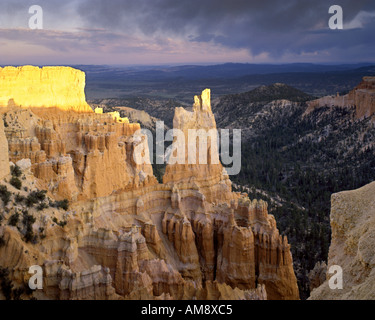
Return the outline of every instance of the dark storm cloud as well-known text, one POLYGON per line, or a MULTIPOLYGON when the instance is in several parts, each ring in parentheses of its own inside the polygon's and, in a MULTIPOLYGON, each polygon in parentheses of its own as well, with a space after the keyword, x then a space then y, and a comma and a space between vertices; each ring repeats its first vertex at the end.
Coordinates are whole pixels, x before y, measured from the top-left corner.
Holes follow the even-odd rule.
MULTIPOLYGON (((174 60, 201 61, 204 56, 210 61, 209 55, 219 53, 223 62, 236 61, 234 54, 242 61, 281 62, 303 61, 322 62, 374 61, 375 53, 375 42, 372 37, 375 27, 375 0, 243 0, 65 0, 2 0, 0 6, 0 39, 7 39, 7 47, 15 45, 13 39, 53 51, 76 51, 80 49, 83 57, 89 49, 92 55, 95 51, 99 62, 103 57, 111 61, 111 53, 134 51, 146 53, 159 53, 151 61, 165 55, 164 61, 169 61, 168 55, 174 55, 174 60), (35 4, 41 5, 44 13, 44 32, 28 33, 28 7, 35 4), (328 25, 329 15, 328 10, 332 4, 342 5, 344 15, 344 30, 329 30, 328 25)), ((122 63, 121 59, 115 61, 122 63)))
MULTIPOLYGON (((163 0, 130 0, 86 0, 79 7, 79 13, 91 23, 100 24, 107 27, 135 26, 147 33, 152 33, 158 30, 178 32, 185 31, 187 27, 197 28, 203 31, 215 30, 233 26, 251 26, 266 30, 287 30, 293 28, 306 28, 314 25, 319 21, 327 19, 329 5, 338 4, 343 6, 346 18, 351 19, 361 10, 374 10, 375 6, 372 0, 348 1, 329 1, 293 0, 289 1, 271 0, 260 1, 238 0, 211 0, 189 1, 163 0)), ((246 30, 241 29, 241 33, 246 30)))
MULTIPOLYGON (((246 48, 254 55, 266 52, 275 58, 285 53, 298 54, 320 50, 330 50, 366 46, 369 57, 375 53, 375 45, 373 40, 374 22, 375 17, 364 22, 363 27, 356 30, 329 30, 328 25, 329 16, 328 9, 333 4, 341 5, 344 12, 344 24, 352 21, 361 12, 375 12, 375 1, 369 0, 355 1, 351 0, 331 1, 321 0, 317 1, 297 0, 288 1, 272 0, 259 1, 231 0, 204 0, 196 1, 152 0, 125 1, 115 0, 89 0, 81 2, 77 9, 85 24, 91 27, 100 27, 149 36, 182 37, 191 41, 212 42, 233 48, 246 48)), ((342 52, 338 60, 345 60, 345 52, 342 52)))

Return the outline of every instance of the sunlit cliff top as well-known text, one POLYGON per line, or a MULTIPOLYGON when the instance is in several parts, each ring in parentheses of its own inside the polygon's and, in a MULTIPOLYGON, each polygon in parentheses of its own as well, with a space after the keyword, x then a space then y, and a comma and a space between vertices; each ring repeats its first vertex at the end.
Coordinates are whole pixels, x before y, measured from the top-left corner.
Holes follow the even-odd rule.
POLYGON ((84 91, 85 85, 85 73, 79 70, 69 67, 63 67, 59 66, 53 67, 45 67, 41 68, 33 66, 22 66, 20 67, 8 67, 0 68, 0 107, 9 107, 16 106, 28 108, 31 107, 39 108, 43 107, 48 108, 55 107, 63 110, 67 110, 79 112, 93 112, 89 105, 87 104, 84 91))

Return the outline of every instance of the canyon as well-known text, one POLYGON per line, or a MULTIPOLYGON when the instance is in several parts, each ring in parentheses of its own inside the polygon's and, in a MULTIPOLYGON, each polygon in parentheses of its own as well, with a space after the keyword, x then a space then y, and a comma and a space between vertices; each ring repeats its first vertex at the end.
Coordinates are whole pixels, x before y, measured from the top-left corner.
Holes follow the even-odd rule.
MULTIPOLYGON (((86 102, 84 94, 85 77, 83 72, 71 68, 57 67, 39 68, 28 66, 17 68, 6 67, 0 70, 0 140, 1 144, 0 171, 1 184, 9 190, 10 201, 1 207, 0 238, 4 239, 0 249, 0 266, 9 270, 9 277, 15 288, 27 286, 29 266, 40 265, 43 269, 43 289, 23 294, 23 298, 53 299, 300 299, 288 240, 278 232, 275 219, 268 211, 266 202, 249 198, 246 193, 234 192, 228 175, 220 163, 196 164, 168 164, 162 183, 158 183, 148 162, 141 164, 134 160, 139 146, 148 154, 147 138, 140 132, 140 125, 113 113, 94 112, 86 102), (41 199, 37 208, 21 198, 29 199, 31 194, 46 190, 46 198, 41 199), (20 168, 22 188, 18 189, 10 183, 14 165, 20 168), (69 208, 64 209, 50 204, 69 200, 69 208), (35 235, 32 241, 25 240, 24 228, 35 235), (13 215, 23 215, 24 220, 13 223, 13 215), (28 230, 26 223, 34 220, 28 230)), ((216 121, 211 109, 210 89, 206 89, 199 95, 195 96, 192 111, 176 107, 173 126, 185 132, 189 129, 216 130, 216 121)), ((212 157, 218 157, 217 150, 208 150, 212 157)))

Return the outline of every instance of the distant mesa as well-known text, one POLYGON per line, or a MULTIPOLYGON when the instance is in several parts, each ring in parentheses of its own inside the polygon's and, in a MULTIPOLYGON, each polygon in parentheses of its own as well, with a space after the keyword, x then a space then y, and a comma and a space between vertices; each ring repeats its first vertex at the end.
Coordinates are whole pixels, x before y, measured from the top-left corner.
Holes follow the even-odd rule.
POLYGON ((0 68, 0 107, 14 107, 16 106, 24 108, 57 108, 65 111, 88 112, 92 113, 92 110, 86 101, 84 92, 85 84, 85 73, 79 70, 69 67, 45 67, 41 68, 33 66, 21 66, 19 67, 8 67, 0 68))
POLYGON ((327 106, 329 107, 333 106, 344 107, 352 107, 352 106, 356 108, 356 118, 364 118, 372 116, 375 112, 375 76, 368 76, 363 78, 362 82, 347 94, 341 96, 338 94, 335 96, 327 96, 308 102, 308 108, 305 113, 309 113, 315 109, 327 106))

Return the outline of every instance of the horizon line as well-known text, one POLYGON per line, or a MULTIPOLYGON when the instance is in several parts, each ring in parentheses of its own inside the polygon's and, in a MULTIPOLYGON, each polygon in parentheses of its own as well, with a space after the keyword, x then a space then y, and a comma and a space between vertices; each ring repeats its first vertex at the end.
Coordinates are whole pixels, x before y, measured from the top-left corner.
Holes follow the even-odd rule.
POLYGON ((368 66, 375 65, 375 61, 371 62, 319 62, 321 63, 313 62, 288 62, 280 63, 264 62, 260 63, 244 62, 233 62, 211 63, 188 63, 190 62, 182 63, 158 64, 119 64, 94 64, 75 63, 57 64, 32 64, 28 63, 14 64, 0 64, 0 67, 13 66, 13 67, 30 66, 35 66, 39 67, 48 66, 100 66, 123 67, 164 67, 187 66, 210 66, 233 65, 265 65, 269 66, 302 65, 330 66, 338 66, 357 65, 368 66))

